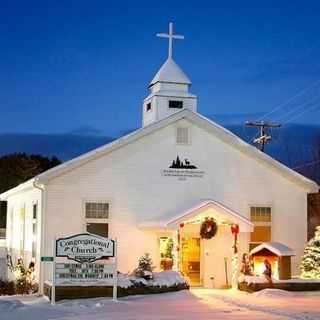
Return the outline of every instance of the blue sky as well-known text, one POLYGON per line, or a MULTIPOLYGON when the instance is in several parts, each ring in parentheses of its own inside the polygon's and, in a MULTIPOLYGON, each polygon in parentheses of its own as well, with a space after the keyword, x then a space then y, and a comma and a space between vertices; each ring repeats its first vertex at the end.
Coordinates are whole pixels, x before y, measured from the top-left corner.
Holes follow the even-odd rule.
MULTIPOLYGON (((315 1, 160 1, 155 3, 151 1, 0 1, 0 103, 1 121, 0 132, 23 132, 44 133, 87 132, 117 135, 124 131, 139 127, 141 122, 141 106, 143 98, 147 95, 147 85, 166 58, 167 52, 167 41, 155 37, 156 32, 166 32, 170 20, 174 22, 174 28, 177 33, 185 35, 185 40, 174 44, 174 58, 193 81, 192 90, 199 98, 199 113, 225 118, 255 119, 320 80, 320 26, 319 21, 320 3, 315 1)), ((320 110, 317 106, 320 87, 319 83, 311 90, 274 114, 272 120, 276 120, 285 113, 314 98, 310 111, 294 120, 301 122, 320 124, 320 110)))

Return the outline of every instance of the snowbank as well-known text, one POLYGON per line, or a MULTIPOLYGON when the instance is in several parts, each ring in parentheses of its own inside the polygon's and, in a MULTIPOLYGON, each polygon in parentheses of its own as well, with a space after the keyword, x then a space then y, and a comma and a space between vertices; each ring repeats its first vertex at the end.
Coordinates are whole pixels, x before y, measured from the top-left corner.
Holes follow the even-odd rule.
POLYGON ((14 310, 18 308, 20 308, 24 306, 24 305, 21 301, 17 300, 1 300, 0 303, 0 313, 9 311, 14 310))
POLYGON ((179 285, 188 285, 188 283, 186 279, 178 272, 172 271, 161 271, 163 272, 154 273, 154 278, 151 282, 153 286, 158 286, 160 287, 165 286, 169 287, 179 285))
POLYGON ((290 297, 295 295, 293 294, 295 293, 284 290, 278 289, 268 289, 270 288, 253 293, 252 295, 259 298, 275 298, 277 299, 283 297, 290 297))
POLYGON ((179 272, 171 271, 163 271, 154 273, 153 274, 153 280, 147 280, 133 276, 122 274, 118 274, 118 286, 125 289, 136 286, 157 287, 172 287, 182 285, 188 286, 188 282, 179 272))
MULTIPOLYGON (((268 280, 263 276, 252 276, 240 275, 238 279, 238 282, 241 283, 245 282, 246 283, 249 285, 252 284, 259 284, 268 283, 268 280)), ((294 278, 286 280, 280 280, 273 278, 272 279, 272 283, 295 283, 306 284, 311 283, 320 283, 320 280, 318 279, 308 279, 294 278)))
POLYGON ((240 275, 238 279, 239 284, 240 283, 244 282, 248 284, 248 285, 253 284, 255 284, 260 283, 258 284, 264 283, 268 283, 268 281, 265 277, 261 276, 254 276, 240 275))

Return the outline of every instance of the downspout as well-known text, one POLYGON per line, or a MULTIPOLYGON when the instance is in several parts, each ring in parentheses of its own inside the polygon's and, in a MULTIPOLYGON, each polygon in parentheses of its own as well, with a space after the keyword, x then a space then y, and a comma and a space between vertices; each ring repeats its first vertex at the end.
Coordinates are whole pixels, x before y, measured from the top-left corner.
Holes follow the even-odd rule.
POLYGON ((45 217, 46 197, 45 188, 43 184, 39 184, 37 180, 37 178, 35 178, 33 182, 33 184, 34 188, 39 189, 41 192, 41 210, 40 208, 41 216, 40 237, 40 256, 38 260, 39 262, 39 290, 38 294, 43 295, 44 291, 43 292, 44 284, 44 267, 41 262, 41 257, 43 256, 44 252, 45 244, 44 246, 45 239, 44 234, 45 234, 44 230, 45 226, 45 217))

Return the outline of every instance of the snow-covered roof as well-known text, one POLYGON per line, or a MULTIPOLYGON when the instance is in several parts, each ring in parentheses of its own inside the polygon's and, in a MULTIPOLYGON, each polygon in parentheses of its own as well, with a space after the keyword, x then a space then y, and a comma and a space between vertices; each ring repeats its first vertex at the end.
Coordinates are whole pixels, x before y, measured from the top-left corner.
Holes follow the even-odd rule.
MULTIPOLYGON (((306 189, 310 192, 318 192, 319 187, 316 183, 284 165, 241 139, 230 131, 207 118, 199 114, 183 108, 182 110, 151 124, 137 130, 116 140, 59 165, 40 174, 34 178, 36 184, 45 184, 50 180, 65 173, 83 165, 88 162, 98 158, 102 156, 137 140, 182 119, 190 120, 188 121, 212 134, 225 143, 240 151, 247 156, 254 159, 263 165, 281 175, 290 181, 306 189)), ((0 195, 0 199, 4 199, 13 192, 22 191, 21 186, 18 186, 0 195)), ((25 186, 30 185, 26 182, 25 186)))
POLYGON ((172 58, 168 58, 159 70, 150 83, 149 86, 151 86, 158 82, 176 83, 185 84, 191 84, 191 82, 189 78, 175 62, 172 58))
POLYGON ((287 246, 281 243, 277 242, 266 242, 259 245, 250 251, 250 255, 253 255, 264 249, 266 249, 278 256, 295 256, 295 254, 293 250, 287 246))
POLYGON ((234 210, 219 202, 211 199, 206 200, 200 200, 191 204, 183 209, 178 209, 174 212, 170 212, 168 215, 154 219, 149 221, 145 221, 139 225, 140 228, 145 229, 160 229, 171 228, 175 229, 180 223, 187 221, 203 214, 207 217, 210 209, 211 209, 213 213, 213 217, 219 220, 226 222, 232 223, 239 224, 240 231, 245 232, 253 232, 253 226, 252 222, 234 210))

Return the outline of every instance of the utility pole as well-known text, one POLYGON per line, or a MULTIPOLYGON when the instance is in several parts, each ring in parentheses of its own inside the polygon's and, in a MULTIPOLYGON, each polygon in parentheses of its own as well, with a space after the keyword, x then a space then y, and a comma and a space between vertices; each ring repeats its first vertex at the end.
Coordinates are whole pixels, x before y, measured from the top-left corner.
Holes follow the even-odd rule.
POLYGON ((253 142, 260 145, 260 149, 263 153, 265 151, 265 147, 267 143, 271 140, 271 135, 269 135, 267 134, 267 130, 271 128, 280 128, 281 126, 281 124, 275 123, 271 123, 262 121, 258 122, 250 121, 248 121, 244 124, 248 127, 253 127, 258 129, 259 131, 260 136, 254 139, 253 142))

